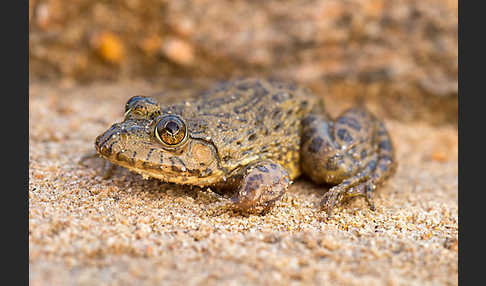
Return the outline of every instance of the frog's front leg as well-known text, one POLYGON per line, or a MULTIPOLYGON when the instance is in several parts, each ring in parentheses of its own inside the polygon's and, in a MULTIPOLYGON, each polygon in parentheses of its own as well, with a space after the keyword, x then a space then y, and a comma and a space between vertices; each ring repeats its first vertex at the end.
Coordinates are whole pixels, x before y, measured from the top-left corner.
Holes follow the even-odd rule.
POLYGON ((277 200, 281 198, 288 188, 290 184, 290 178, 287 171, 280 165, 270 160, 262 160, 244 168, 239 174, 233 176, 227 180, 227 186, 235 190, 232 200, 236 209, 246 213, 266 213, 274 204, 277 200))
MULTIPOLYGON (((103 179, 107 179, 111 178, 117 166, 106 160, 102 160, 104 161, 103 166, 103 172, 102 170, 103 175, 103 179)), ((82 156, 78 162, 78 164, 85 166, 85 162, 91 159, 101 159, 99 155, 96 151, 93 151, 82 156)))
POLYGON ((375 209, 372 199, 372 192, 376 187, 394 173, 396 165, 390 137, 383 123, 363 108, 353 108, 344 112, 335 120, 330 120, 326 115, 311 115, 303 120, 303 132, 301 150, 301 161, 303 170, 315 183, 326 183, 334 185, 325 195, 321 203, 322 207, 330 215, 333 207, 350 198, 360 196, 365 198, 371 209, 375 209))

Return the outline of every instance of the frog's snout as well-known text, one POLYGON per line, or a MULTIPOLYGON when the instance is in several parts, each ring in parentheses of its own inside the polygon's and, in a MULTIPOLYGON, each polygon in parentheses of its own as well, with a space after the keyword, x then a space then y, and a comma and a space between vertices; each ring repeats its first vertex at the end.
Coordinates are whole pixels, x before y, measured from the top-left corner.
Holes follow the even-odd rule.
POLYGON ((115 144, 118 140, 115 138, 118 137, 120 133, 120 125, 121 124, 118 123, 114 124, 107 130, 102 134, 96 137, 95 144, 96 149, 98 153, 106 156, 110 156, 111 154, 113 144, 115 144))

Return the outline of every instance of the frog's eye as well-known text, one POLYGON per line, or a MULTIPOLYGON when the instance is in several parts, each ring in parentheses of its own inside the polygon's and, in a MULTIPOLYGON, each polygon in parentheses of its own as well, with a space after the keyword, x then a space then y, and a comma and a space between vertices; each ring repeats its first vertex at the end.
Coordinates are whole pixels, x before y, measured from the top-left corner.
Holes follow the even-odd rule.
POLYGON ((176 115, 168 115, 163 117, 162 117, 155 127, 155 137, 163 144, 165 148, 174 149, 179 147, 184 144, 187 140, 188 135, 188 131, 185 123, 182 118, 176 115))
POLYGON ((141 116, 143 116, 149 113, 153 113, 155 116, 159 114, 159 108, 157 103, 153 98, 144 96, 137 95, 130 98, 125 105, 125 117, 131 113, 137 113, 141 116))

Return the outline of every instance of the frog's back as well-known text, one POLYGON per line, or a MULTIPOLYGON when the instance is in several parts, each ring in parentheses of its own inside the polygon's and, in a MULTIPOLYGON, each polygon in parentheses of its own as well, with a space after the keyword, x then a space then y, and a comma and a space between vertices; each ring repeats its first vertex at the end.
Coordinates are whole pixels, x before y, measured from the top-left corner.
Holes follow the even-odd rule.
POLYGON ((230 172, 259 160, 264 159, 271 159, 285 167, 289 171, 290 177, 294 178, 300 174, 299 167, 299 154, 302 118, 312 110, 319 107, 318 98, 312 95, 307 89, 298 87, 294 84, 269 80, 253 79, 246 79, 228 82, 206 92, 194 101, 169 107, 165 112, 169 111, 180 114, 185 118, 193 138, 200 138, 212 142, 217 149, 221 165, 230 172))

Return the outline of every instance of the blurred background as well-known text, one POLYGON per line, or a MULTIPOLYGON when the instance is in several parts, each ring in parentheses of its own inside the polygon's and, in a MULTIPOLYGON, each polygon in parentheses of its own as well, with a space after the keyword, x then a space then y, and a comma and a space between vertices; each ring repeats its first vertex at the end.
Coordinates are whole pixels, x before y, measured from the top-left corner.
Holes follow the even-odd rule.
POLYGON ((434 124, 457 123, 458 71, 458 2, 451 0, 327 0, 262 1, 184 0, 129 0, 109 1, 87 0, 30 0, 29 5, 30 37, 30 82, 47 82, 68 87, 102 82, 119 83, 135 81, 145 81, 168 89, 180 86, 207 87, 213 82, 241 76, 269 76, 296 81, 311 88, 315 92, 325 97, 332 97, 331 102, 354 102, 363 97, 374 105, 379 115, 407 121, 426 120, 434 124))

